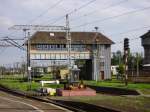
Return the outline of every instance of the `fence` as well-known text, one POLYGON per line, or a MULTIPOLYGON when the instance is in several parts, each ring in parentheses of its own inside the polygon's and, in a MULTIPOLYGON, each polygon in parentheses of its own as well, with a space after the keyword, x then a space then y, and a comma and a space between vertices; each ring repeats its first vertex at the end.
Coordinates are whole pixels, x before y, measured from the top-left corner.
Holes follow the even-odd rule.
POLYGON ((142 82, 146 83, 150 83, 150 71, 146 70, 140 70, 138 74, 137 71, 128 71, 128 80, 136 83, 137 82, 138 83, 139 82, 143 83, 142 82))

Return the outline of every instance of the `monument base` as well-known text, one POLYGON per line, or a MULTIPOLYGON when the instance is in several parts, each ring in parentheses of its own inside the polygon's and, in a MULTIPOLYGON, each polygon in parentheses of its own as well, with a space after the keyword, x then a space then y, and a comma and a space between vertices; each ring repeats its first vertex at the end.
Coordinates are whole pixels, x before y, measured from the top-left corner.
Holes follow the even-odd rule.
POLYGON ((86 89, 79 89, 71 90, 57 89, 56 94, 59 96, 95 96, 96 95, 96 91, 92 89, 88 88, 84 88, 86 89))

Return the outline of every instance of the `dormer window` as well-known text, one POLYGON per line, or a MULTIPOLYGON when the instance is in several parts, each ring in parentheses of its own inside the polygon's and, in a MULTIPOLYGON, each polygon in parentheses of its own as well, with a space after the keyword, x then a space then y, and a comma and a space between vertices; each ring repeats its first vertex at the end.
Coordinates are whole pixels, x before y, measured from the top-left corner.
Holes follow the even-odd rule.
POLYGON ((54 33, 49 33, 50 37, 54 37, 55 36, 54 33))

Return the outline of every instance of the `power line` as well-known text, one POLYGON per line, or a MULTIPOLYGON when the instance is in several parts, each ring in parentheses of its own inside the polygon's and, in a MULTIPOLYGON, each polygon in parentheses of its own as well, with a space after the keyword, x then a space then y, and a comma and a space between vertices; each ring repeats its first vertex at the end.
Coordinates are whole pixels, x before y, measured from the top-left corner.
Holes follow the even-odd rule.
MULTIPOLYGON (((68 13, 68 15, 70 15, 82 9, 92 3, 96 1, 97 0, 92 0, 90 1, 76 9, 73 10, 68 13)), ((34 19, 30 21, 30 23, 34 21, 45 14, 46 13, 52 8, 54 8, 56 6, 64 0, 60 0, 55 4, 54 3, 53 7, 52 6, 50 7, 45 11, 38 16, 34 19)), ((62 15, 64 16, 60 16, 59 18, 53 19, 56 20, 52 23, 50 24, 54 24, 58 21, 64 18, 65 16, 66 18, 66 15, 62 15)), ((15 33, 14 31, 13 33, 15 33)))
POLYGON ((84 4, 78 8, 73 10, 67 14, 70 15, 86 7, 92 3, 96 1, 97 0, 92 0, 90 1, 85 4, 84 4))
MULTIPOLYGON (((71 15, 76 12, 86 7, 92 3, 96 1, 97 0, 92 0, 82 5, 78 8, 73 9, 73 10, 66 14, 71 15)), ((50 24, 54 24, 58 21, 64 18, 65 16, 66 18, 66 15, 62 15, 64 16, 60 16, 59 18, 56 18, 56 20, 50 24)))
POLYGON ((0 41, 0 56, 3 52, 4 53, 5 50, 9 47, 11 47, 11 45, 5 43, 4 41, 0 41))
POLYGON ((3 41, 0 41, 0 48, 9 47, 13 45, 7 44, 3 41))
POLYGON ((127 15, 132 14, 146 10, 149 10, 150 8, 150 7, 144 7, 146 8, 139 9, 132 11, 126 12, 115 16, 109 17, 99 20, 99 19, 94 21, 83 24, 76 26, 75 26, 72 28, 80 27, 91 24, 99 22, 103 22, 104 21, 113 19, 123 16, 127 15))
MULTIPOLYGON (((54 8, 62 2, 64 0, 58 0, 55 4, 51 6, 40 14, 32 20, 31 20, 28 22, 26 23, 30 24, 38 19, 48 12, 49 10, 54 8)), ((15 31, 13 31, 13 32, 8 35, 11 35, 15 33, 17 32, 15 31)))
MULTIPOLYGON (((135 38, 131 38, 130 41, 134 41, 140 39, 139 37, 133 37, 135 38)), ((118 42, 117 42, 114 44, 111 45, 116 45, 124 43, 124 41, 120 41, 118 42)))
MULTIPOLYGON (((4 43, 5 42, 9 43, 9 44, 0 44, 0 47, 11 47, 14 46, 22 50, 24 50, 24 48, 15 41, 14 40, 18 40, 18 39, 12 39, 8 37, 3 37, 3 39, 0 40, 0 42, 4 43)), ((20 39, 19 40, 20 40, 20 39)))
MULTIPOLYGON (((149 28, 150 26, 145 26, 143 27, 131 29, 120 33, 114 34, 113 34, 110 36, 115 35, 124 34, 132 32, 141 30, 142 29, 149 28)), ((133 37, 135 38, 131 38, 130 41, 133 41, 141 38, 137 37, 133 37)), ((112 45, 115 45, 123 43, 123 41, 118 41, 120 42, 116 42, 115 44, 112 45)))
MULTIPOLYGON (((25 40, 22 38, 23 39, 18 38, 14 38, 10 40, 25 40)), ((10 39, 0 39, 0 41, 3 41, 8 40, 10 39)))
POLYGON ((40 14, 32 20, 27 23, 31 24, 32 23, 41 17, 48 12, 49 12, 49 10, 54 8, 62 2, 64 0, 58 0, 55 4, 51 6, 40 14))
POLYGON ((7 48, 6 46, 4 49, 4 46, 2 50, 1 48, 0 54, 2 54, 7 48))
POLYGON ((54 23, 55 23, 55 21, 63 20, 61 19, 66 17, 63 15, 64 16, 59 16, 61 17, 57 18, 58 17, 50 19, 46 21, 39 23, 42 24, 48 23, 50 24, 53 25, 50 23, 49 22, 53 21, 51 22, 54 23))
POLYGON ((20 45, 15 41, 8 37, 4 37, 7 39, 4 39, 6 42, 22 50, 25 50, 23 46, 22 48, 22 45, 20 45))
POLYGON ((61 16, 57 18, 56 18, 49 21, 55 20, 51 23, 49 23, 53 25, 54 24, 58 21, 59 21, 66 17, 66 15, 62 15, 64 16, 61 16))
POLYGON ((111 4, 110 6, 103 8, 100 10, 95 10, 85 14, 77 17, 78 18, 71 19, 70 21, 80 20, 80 18, 85 17, 89 15, 91 15, 98 11, 101 12, 104 10, 111 9, 109 8, 115 7, 126 2, 128 2, 128 0, 123 0, 119 2, 118 2, 115 4, 111 4))
POLYGON ((123 34, 124 34, 136 31, 143 29, 150 28, 150 26, 143 26, 145 27, 136 28, 125 31, 120 33, 114 34, 110 34, 110 36, 118 35, 123 34))

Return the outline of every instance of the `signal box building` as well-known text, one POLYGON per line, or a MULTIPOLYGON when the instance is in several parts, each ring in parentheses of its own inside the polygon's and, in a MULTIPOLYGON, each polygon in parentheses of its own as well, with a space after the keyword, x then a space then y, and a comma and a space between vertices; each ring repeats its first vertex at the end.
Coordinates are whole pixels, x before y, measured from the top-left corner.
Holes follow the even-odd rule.
MULTIPOLYGON (((108 38, 102 34, 101 33, 91 32, 71 32, 71 51, 70 56, 71 54, 71 60, 86 60, 86 72, 83 77, 83 79, 90 80, 100 80, 111 79, 111 44, 113 44, 113 42, 108 38)), ((62 62, 67 62, 68 56, 67 45, 66 32, 36 32, 30 39, 30 46, 31 44, 30 54, 31 62, 34 63, 32 66, 38 65, 38 63, 42 63, 46 62, 48 63, 52 60, 56 60, 62 62)))
POLYGON ((144 65, 144 69, 146 70, 149 70, 150 72, 150 29, 148 32, 141 36, 142 44, 142 45, 144 48, 144 63, 143 61, 144 65))

